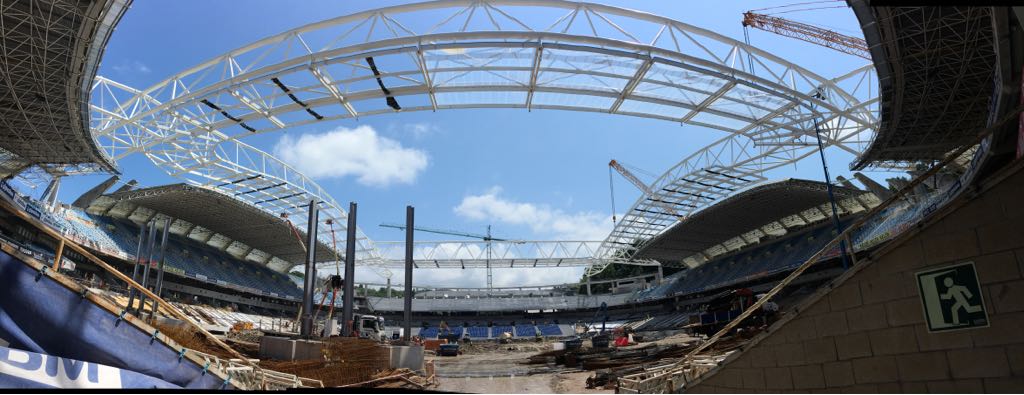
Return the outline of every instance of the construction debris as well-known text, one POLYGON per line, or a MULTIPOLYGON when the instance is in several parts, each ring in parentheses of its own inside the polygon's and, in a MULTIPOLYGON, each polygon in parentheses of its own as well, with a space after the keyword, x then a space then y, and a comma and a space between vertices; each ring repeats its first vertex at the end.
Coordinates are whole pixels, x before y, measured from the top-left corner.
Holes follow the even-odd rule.
POLYGON ((322 349, 322 358, 314 360, 280 361, 269 360, 261 361, 260 365, 269 369, 322 381, 325 387, 337 387, 355 384, 375 379, 380 372, 388 370, 390 363, 390 351, 376 342, 368 339, 336 337, 325 339, 322 349))
POLYGON ((233 328, 226 334, 226 338, 232 340, 240 342, 252 343, 256 343, 258 344, 260 340, 264 333, 258 330, 251 329, 251 322, 250 324, 250 328, 237 330, 233 328))
MULTIPOLYGON (((577 350, 564 349, 541 352, 528 357, 524 364, 535 365, 545 365, 544 368, 531 369, 531 371, 559 371, 563 367, 594 371, 594 375, 586 379, 587 388, 614 389, 620 377, 628 376, 635 377, 646 372, 658 371, 663 367, 678 362, 698 346, 698 339, 685 336, 679 336, 631 346, 604 348, 583 347, 577 350)), ((700 355, 696 358, 700 364, 713 366, 722 360, 731 352, 746 342, 755 333, 749 332, 741 335, 723 338, 704 354, 700 355)))
POLYGON ((388 369, 377 374, 371 379, 366 381, 340 386, 342 388, 350 387, 369 388, 395 388, 419 390, 423 390, 438 384, 435 376, 433 375, 426 377, 421 376, 410 370, 405 368, 399 369, 388 369))

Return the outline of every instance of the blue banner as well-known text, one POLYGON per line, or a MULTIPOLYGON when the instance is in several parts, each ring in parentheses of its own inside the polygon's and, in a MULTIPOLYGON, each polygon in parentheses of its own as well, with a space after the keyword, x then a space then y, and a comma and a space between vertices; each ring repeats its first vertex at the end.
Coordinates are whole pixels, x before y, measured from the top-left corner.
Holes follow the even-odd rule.
POLYGON ((131 371, 104 365, 14 349, 0 346, 0 388, 91 388, 96 389, 147 388, 174 389, 180 387, 162 380, 131 371))
POLYGON ((47 276, 42 276, 31 266, 0 250, 0 337, 10 348, 75 360, 89 362, 135 372, 179 387, 199 389, 232 389, 231 385, 187 358, 180 357, 183 348, 176 349, 154 338, 152 333, 148 333, 101 307, 47 276))

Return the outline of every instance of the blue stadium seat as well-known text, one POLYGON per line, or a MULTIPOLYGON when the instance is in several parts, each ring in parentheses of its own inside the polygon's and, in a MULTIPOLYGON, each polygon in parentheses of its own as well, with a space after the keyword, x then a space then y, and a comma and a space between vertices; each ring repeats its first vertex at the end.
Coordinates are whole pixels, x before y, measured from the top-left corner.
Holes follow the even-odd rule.
POLYGON ((467 328, 468 335, 472 338, 487 338, 489 332, 487 327, 477 326, 472 326, 467 328))
POLYGON ((429 327, 420 330, 419 336, 424 339, 432 339, 437 338, 439 331, 439 327, 429 327))
POLYGON ((562 332, 561 328, 557 325, 551 324, 546 324, 542 325, 538 325, 537 327, 540 331, 542 336, 561 336, 562 332))
POLYGON ((515 336, 519 337, 532 336, 536 336, 536 327, 531 324, 520 324, 515 326, 515 336))
POLYGON ((492 337, 497 337, 501 336, 505 332, 511 333, 515 335, 513 327, 508 325, 496 325, 491 328, 492 337))

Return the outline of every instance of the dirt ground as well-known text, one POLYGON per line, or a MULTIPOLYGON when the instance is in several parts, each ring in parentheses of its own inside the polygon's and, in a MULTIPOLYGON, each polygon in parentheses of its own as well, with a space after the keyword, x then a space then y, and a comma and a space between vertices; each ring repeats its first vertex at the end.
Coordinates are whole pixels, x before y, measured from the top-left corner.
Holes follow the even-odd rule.
MULTIPOLYGON (((593 389, 586 389, 586 380, 595 374, 591 371, 582 371, 575 369, 552 367, 541 364, 527 365, 522 363, 530 356, 553 349, 551 342, 524 342, 503 345, 492 342, 481 342, 463 347, 464 353, 456 357, 428 357, 434 361, 435 369, 439 382, 438 391, 469 393, 567 393, 612 394, 615 390, 593 389)), ((657 340, 641 343, 645 346, 652 344, 675 344, 692 342, 696 339, 682 332, 665 336, 648 336, 657 340)))
POLYGON ((613 393, 613 390, 594 390, 586 389, 586 380, 593 372, 582 371, 552 372, 529 374, 543 368, 536 365, 520 364, 530 356, 542 351, 551 350, 551 343, 530 343, 506 345, 479 343, 476 347, 472 348, 466 353, 457 357, 433 357, 436 372, 440 386, 434 389, 441 391, 476 393, 613 393))
POLYGON ((564 372, 558 373, 535 374, 526 376, 482 377, 440 378, 440 385, 435 390, 465 393, 581 393, 594 394, 612 394, 615 390, 591 389, 586 388, 586 379, 591 376, 593 372, 564 372))

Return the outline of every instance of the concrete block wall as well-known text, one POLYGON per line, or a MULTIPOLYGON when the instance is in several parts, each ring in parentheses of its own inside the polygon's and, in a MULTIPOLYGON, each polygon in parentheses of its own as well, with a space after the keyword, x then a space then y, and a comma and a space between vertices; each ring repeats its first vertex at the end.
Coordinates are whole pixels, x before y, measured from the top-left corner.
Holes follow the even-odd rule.
POLYGON ((941 392, 1024 392, 1024 172, 1016 165, 1001 180, 984 189, 973 199, 963 195, 925 222, 919 231, 902 239, 831 283, 833 288, 811 297, 795 316, 782 320, 685 391, 697 393, 724 392, 843 392, 941 392), (990 327, 937 333, 928 333, 914 272, 968 261, 975 263, 989 317, 990 327))

